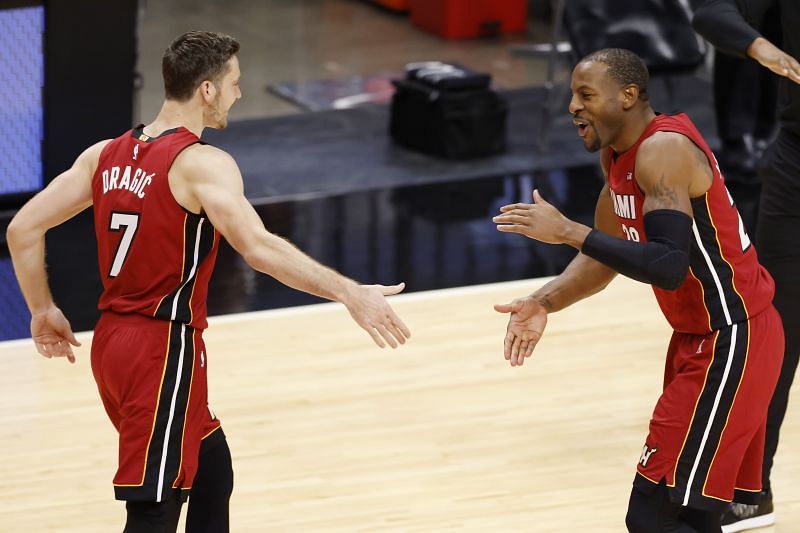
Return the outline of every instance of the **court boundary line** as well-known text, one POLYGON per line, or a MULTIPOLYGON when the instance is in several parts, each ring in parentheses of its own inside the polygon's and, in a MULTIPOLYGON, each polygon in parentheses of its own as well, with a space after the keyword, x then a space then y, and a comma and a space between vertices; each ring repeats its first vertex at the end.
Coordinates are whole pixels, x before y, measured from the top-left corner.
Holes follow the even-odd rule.
MULTIPOLYGON (((389 297, 390 303, 410 302, 441 299, 446 297, 468 295, 500 289, 527 289, 531 292, 555 277, 542 277, 507 281, 413 292, 404 294, 403 293, 389 297)), ((335 308, 344 307, 340 302, 325 302, 319 303, 288 307, 226 314, 208 317, 209 327, 219 324, 226 324, 231 322, 257 320, 272 317, 283 317, 330 311, 335 308)), ((0 341, 0 348, 32 345, 32 338, 0 341)), ((89 330, 74 333, 79 337, 91 335, 94 330, 89 330)), ((520 296, 526 293, 521 292, 520 296)))

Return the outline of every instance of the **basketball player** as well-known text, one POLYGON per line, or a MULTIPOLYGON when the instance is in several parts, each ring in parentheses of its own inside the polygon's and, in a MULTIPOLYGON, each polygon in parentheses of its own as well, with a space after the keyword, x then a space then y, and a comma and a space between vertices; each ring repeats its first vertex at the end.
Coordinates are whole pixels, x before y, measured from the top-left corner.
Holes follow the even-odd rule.
POLYGON ((354 319, 380 347, 402 345, 411 334, 384 299, 403 290, 403 286, 362 286, 315 262, 286 241, 268 232, 244 195, 242 178, 235 162, 227 153, 198 141, 204 128, 226 128, 229 109, 241 96, 239 85, 238 41, 224 34, 192 31, 177 38, 165 52, 162 63, 166 97, 163 107, 153 122, 91 146, 63 173, 21 209, 8 228, 8 242, 19 283, 32 314, 31 333, 39 353, 46 357, 65 357, 75 362, 71 345, 79 346, 66 318, 54 303, 47 282, 44 261, 44 232, 93 205, 103 291, 99 304, 102 315, 96 327, 92 347, 92 368, 106 412, 119 433, 119 466, 114 481, 115 497, 128 503, 125 532, 172 532, 176 529, 181 507, 191 488, 186 531, 228 532, 228 503, 233 483, 230 453, 219 421, 207 405, 207 356, 202 337, 206 322, 206 294, 220 238, 225 237, 251 267, 297 289, 343 303, 354 319))
POLYGON ((625 523, 632 532, 689 531, 720 531, 720 512, 732 498, 756 498, 761 488, 761 464, 767 408, 781 367, 783 344, 781 321, 772 305, 773 281, 760 264, 709 147, 686 115, 657 115, 648 102, 648 72, 640 57, 624 49, 604 49, 582 59, 572 73, 570 113, 587 150, 600 152, 606 182, 597 203, 594 229, 569 220, 534 191, 534 203, 507 205, 494 220, 501 231, 518 233, 543 242, 568 244, 581 251, 563 273, 533 294, 496 307, 498 312, 511 313, 503 352, 512 365, 522 365, 543 334, 548 315, 603 289, 618 272, 652 286, 658 303, 674 330, 667 356, 663 392, 656 405, 634 481, 625 523))

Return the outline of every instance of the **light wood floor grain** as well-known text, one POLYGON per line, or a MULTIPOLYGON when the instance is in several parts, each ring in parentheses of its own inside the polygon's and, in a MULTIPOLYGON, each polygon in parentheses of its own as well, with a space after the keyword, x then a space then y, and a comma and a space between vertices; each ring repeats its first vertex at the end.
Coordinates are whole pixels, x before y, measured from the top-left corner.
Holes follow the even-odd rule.
MULTIPOLYGON (((501 355, 505 318, 492 310, 492 305, 526 293, 543 283, 537 280, 400 296, 391 301, 414 332, 409 345, 395 351, 377 349, 340 306, 333 304, 215 319, 206 333, 212 406, 222 420, 234 458, 236 478, 232 509, 232 532, 481 531, 624 532, 624 516, 634 470, 659 389, 669 331, 647 286, 619 278, 605 292, 551 317, 547 332, 530 361, 520 368, 509 367, 501 355)), ((116 433, 102 410, 88 364, 90 335, 82 333, 77 365, 36 356, 30 341, 0 343, 0 531, 121 532, 124 515, 123 504, 114 501, 110 481, 116 466, 116 433)), ((763 532, 800 532, 800 401, 796 390, 785 423, 773 478, 778 525, 763 532)))

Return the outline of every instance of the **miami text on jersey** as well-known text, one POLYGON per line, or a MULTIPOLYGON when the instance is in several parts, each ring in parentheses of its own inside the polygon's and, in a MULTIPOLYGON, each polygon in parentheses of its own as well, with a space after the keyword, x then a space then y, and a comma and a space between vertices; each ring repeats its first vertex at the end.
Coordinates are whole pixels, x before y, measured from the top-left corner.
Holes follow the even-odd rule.
POLYGON ((609 190, 612 198, 615 213, 618 217, 631 220, 636 219, 636 208, 634 195, 615 194, 613 190, 609 190))

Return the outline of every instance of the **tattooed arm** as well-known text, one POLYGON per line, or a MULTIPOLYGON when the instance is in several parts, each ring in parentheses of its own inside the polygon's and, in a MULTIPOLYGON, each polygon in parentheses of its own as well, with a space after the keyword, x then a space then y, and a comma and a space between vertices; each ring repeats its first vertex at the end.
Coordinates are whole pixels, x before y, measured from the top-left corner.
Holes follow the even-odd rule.
POLYGON ((624 275, 666 290, 675 290, 681 286, 688 271, 693 215, 690 199, 702 196, 710 188, 713 178, 711 163, 703 152, 691 141, 681 134, 669 132, 659 132, 646 139, 639 147, 636 158, 636 177, 637 183, 645 195, 643 207, 643 225, 647 240, 644 244, 616 241, 593 231, 583 240, 582 252, 613 268, 624 275))
POLYGON ((642 282, 651 284, 664 290, 675 290, 682 285, 689 268, 689 257, 692 229, 692 214, 691 199, 702 196, 710 188, 713 177, 709 160, 701 150, 685 136, 670 132, 658 132, 644 141, 638 149, 636 159, 636 181, 645 195, 643 210, 643 227, 648 242, 642 243, 616 240, 593 230, 584 238, 581 249, 583 253, 627 276, 642 282))
POLYGON ((703 152, 691 141, 681 134, 669 132, 658 132, 644 141, 639 148, 636 159, 636 180, 645 195, 643 214, 657 210, 676 210, 692 217, 691 198, 702 196, 710 187, 713 177, 709 161, 703 152))
MULTIPOLYGON (((548 314, 560 310, 605 288, 616 275, 616 271, 589 256, 579 253, 561 274, 530 295, 516 299, 506 304, 495 305, 495 311, 510 314, 504 344, 504 357, 514 366, 523 364, 525 359, 531 355, 545 328, 548 314)), ((594 228, 614 239, 619 239, 623 236, 621 227, 614 213, 610 195, 606 184, 597 199, 594 228)), ((563 219, 569 224, 584 227, 577 223, 563 219)), ((559 213, 556 217, 564 217, 559 213)), ((542 201, 539 197, 540 207, 542 201)))
POLYGON ((638 184, 646 196, 643 208, 643 223, 647 243, 623 240, 606 185, 598 200, 594 230, 568 219, 534 191, 534 204, 515 204, 502 207, 500 215, 493 217, 500 231, 516 233, 544 242, 568 244, 582 251, 562 274, 533 294, 495 307, 498 312, 510 314, 504 345, 504 356, 514 366, 521 365, 532 353, 544 331, 549 313, 565 307, 604 288, 617 272, 636 280, 656 286, 664 290, 675 290, 681 286, 688 271, 692 219, 691 198, 701 196, 709 189, 713 176, 708 158, 689 139, 679 134, 660 131, 644 141, 637 152, 636 171, 638 184))

